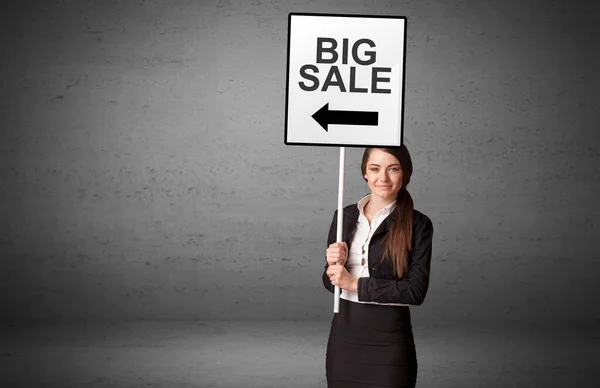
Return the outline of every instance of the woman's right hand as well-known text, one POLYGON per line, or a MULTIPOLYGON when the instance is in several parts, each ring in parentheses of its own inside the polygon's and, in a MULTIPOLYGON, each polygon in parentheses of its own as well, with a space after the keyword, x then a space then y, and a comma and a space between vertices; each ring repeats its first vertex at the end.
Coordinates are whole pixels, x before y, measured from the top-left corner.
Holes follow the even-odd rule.
POLYGON ((345 242, 337 242, 330 244, 326 251, 326 259, 328 264, 331 265, 337 264, 344 265, 348 258, 348 248, 345 242))

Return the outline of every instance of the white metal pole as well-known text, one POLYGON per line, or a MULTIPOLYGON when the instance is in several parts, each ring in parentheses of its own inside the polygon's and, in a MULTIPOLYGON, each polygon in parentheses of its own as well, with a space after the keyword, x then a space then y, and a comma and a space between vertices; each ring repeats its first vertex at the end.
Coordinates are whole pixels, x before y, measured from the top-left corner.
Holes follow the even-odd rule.
MULTIPOLYGON (((339 174, 338 201, 337 226, 337 233, 336 242, 342 242, 343 212, 343 203, 344 181, 345 155, 345 147, 340 147, 339 174)), ((335 286, 334 299, 334 313, 339 313, 339 308, 340 288, 337 286, 335 286)))

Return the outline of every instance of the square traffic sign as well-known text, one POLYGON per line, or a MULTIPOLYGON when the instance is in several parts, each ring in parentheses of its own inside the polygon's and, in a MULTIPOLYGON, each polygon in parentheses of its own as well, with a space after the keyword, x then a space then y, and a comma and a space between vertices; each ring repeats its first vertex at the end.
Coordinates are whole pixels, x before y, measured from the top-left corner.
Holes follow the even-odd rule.
POLYGON ((403 131, 407 21, 406 17, 289 13, 288 25, 287 86, 284 143, 288 145, 303 145, 369 147, 402 146, 403 131))

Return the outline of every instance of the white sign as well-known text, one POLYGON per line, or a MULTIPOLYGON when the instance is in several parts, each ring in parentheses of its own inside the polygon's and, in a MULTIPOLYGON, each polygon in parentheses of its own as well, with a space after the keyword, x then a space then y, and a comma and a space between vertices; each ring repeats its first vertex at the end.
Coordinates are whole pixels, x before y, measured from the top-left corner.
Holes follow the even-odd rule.
POLYGON ((286 145, 307 145, 373 147, 402 146, 406 39, 406 17, 290 13, 288 23, 288 52, 287 75, 286 116, 284 141, 286 145))

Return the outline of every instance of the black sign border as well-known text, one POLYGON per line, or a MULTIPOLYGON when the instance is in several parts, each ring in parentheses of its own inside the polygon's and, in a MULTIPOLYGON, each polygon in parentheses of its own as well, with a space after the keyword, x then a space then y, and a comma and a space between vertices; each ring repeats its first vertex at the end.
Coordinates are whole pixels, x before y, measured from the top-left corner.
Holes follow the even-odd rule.
POLYGON ((310 13, 296 12, 289 12, 288 17, 287 56, 286 73, 286 87, 284 129, 284 144, 290 146, 313 146, 336 147, 374 148, 398 147, 398 146, 370 144, 314 143, 310 143, 288 142, 287 138, 288 130, 288 106, 289 92, 290 54, 291 26, 292 16, 342 17, 357 18, 371 18, 394 19, 404 19, 404 38, 403 47, 404 53, 402 79, 401 104, 400 142, 402 146, 404 142, 404 124, 405 102, 406 68, 407 29, 408 23, 408 18, 404 16, 380 15, 344 14, 310 13))

